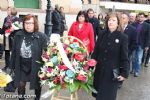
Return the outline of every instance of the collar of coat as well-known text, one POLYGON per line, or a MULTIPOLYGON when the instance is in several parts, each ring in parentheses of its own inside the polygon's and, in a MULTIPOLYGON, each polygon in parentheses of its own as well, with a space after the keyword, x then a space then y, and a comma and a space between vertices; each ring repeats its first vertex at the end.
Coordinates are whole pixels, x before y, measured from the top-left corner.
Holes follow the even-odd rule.
MULTIPOLYGON (((21 30, 15 35, 18 36, 23 36, 25 34, 25 30, 21 30)), ((34 32, 33 34, 33 38, 39 38, 38 32, 34 32)))

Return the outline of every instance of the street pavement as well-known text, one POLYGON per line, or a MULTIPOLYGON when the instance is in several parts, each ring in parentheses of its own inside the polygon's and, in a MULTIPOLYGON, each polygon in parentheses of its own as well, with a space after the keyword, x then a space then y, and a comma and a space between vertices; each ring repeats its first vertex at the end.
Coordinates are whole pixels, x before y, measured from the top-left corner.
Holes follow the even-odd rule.
MULTIPOLYGON (((138 77, 134 77, 131 73, 129 77, 126 81, 125 81, 122 88, 118 90, 117 100, 150 100, 150 67, 146 68, 144 67, 142 67, 141 75, 138 77)), ((1 88, 0 91, 0 100, 18 100, 16 99, 9 98, 9 95, 5 95, 8 94, 13 95, 17 95, 17 91, 16 93, 7 93, 3 91, 3 88, 1 88)), ((90 95, 88 95, 84 92, 80 90, 78 93, 78 100, 96 100, 90 95)), ((26 94, 30 95, 30 96, 34 95, 34 91, 33 90, 29 90, 29 84, 27 84, 26 90, 27 88, 26 94)), ((69 96, 67 92, 68 91, 63 90, 59 93, 63 96, 64 96, 68 95, 69 96)), ((0 59, 0 68, 3 68, 4 66, 4 57, 1 61, 0 59)), ((42 93, 43 95, 48 89, 48 87, 47 86, 43 86, 42 93)), ((41 98, 41 100, 50 100, 50 96, 47 98, 41 98)), ((29 99, 25 99, 28 100, 35 100, 32 98, 27 98, 29 99)), ((58 99, 61 100, 63 99, 58 99)))

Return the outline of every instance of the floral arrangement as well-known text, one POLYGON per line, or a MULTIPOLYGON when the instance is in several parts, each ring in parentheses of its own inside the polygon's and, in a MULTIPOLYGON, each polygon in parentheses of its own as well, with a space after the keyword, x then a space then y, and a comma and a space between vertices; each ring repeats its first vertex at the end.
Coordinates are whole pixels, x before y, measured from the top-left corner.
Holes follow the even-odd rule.
POLYGON ((39 75, 41 82, 42 85, 48 85, 51 91, 52 90, 54 89, 59 90, 63 88, 64 88, 68 89, 71 93, 75 92, 79 89, 81 88, 85 90, 86 90, 87 93, 90 93, 90 91, 96 93, 96 91, 93 87, 93 80, 94 66, 96 65, 96 61, 94 59, 90 59, 88 52, 86 48, 81 41, 74 37, 70 36, 69 37, 60 39, 60 42, 51 42, 48 46, 47 51, 44 52, 42 56, 43 64, 42 62, 42 67, 39 73, 39 75), (65 55, 68 58, 66 59, 65 60, 65 55), (62 48, 59 47, 59 43, 61 47, 62 45, 62 48), (62 53, 64 52, 65 54, 62 53))
POLYGON ((22 27, 21 22, 17 21, 16 21, 12 23, 10 23, 10 28, 6 29, 5 34, 6 38, 7 37, 14 31, 17 30, 22 29, 22 27))
POLYGON ((0 71, 0 88, 5 87, 6 87, 8 83, 12 81, 12 80, 11 76, 7 74, 4 72, 3 73, 1 69, 0 71))

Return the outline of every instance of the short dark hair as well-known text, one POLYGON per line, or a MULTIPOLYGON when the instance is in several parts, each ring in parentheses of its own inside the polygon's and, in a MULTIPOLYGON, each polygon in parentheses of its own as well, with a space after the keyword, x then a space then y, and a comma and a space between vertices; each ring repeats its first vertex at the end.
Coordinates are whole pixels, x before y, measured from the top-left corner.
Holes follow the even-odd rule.
POLYGON ((122 14, 125 14, 129 19, 129 13, 125 12, 122 12, 122 14))
POLYGON ((91 8, 90 7, 87 11, 88 14, 91 10, 93 12, 95 11, 91 8))
POLYGON ((85 18, 85 22, 88 22, 88 17, 86 11, 81 11, 83 10, 79 11, 78 15, 77 13, 76 21, 78 21, 79 16, 83 15, 85 18))
POLYGON ((30 20, 32 17, 34 21, 34 32, 38 32, 39 28, 38 21, 35 15, 29 14, 27 15, 23 18, 23 27, 25 30, 24 23, 25 25, 25 21, 30 20))
POLYGON ((142 16, 146 17, 145 13, 143 12, 141 12, 137 15, 144 15, 142 16))

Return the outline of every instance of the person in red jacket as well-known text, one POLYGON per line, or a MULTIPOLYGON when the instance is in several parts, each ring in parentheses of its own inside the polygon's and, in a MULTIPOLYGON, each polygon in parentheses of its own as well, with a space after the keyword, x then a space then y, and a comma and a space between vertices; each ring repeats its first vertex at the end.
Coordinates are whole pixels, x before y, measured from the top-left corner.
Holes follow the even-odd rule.
POLYGON ((76 18, 76 22, 73 23, 69 30, 69 31, 68 35, 71 36, 72 36, 76 37, 82 41, 87 48, 88 52, 91 53, 92 53, 92 52, 94 48, 95 43, 94 40, 94 33, 93 29, 92 24, 91 25, 88 21, 88 19, 86 11, 79 11, 79 12, 76 18))

